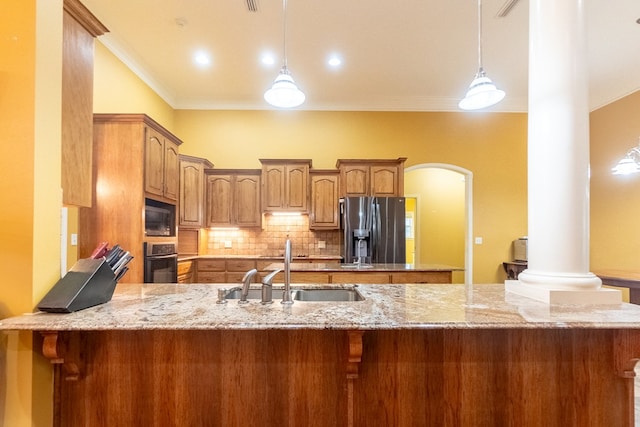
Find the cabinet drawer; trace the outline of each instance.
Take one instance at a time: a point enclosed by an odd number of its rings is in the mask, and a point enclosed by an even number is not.
[[[347,272],[341,273],[331,273],[331,283],[347,283],[356,284],[360,283],[367,284],[387,284],[391,283],[389,273],[377,272]]]
[[[225,264],[226,266],[225,260],[213,259],[199,259],[197,262],[197,267],[198,271],[220,271],[225,272]]]
[[[329,278],[329,274],[320,272],[291,272],[291,282],[293,283],[322,284],[326,284],[330,283]]]
[[[256,268],[256,260],[234,259],[226,261],[226,271],[237,272],[246,272],[252,269]]]
[[[326,284],[330,283],[329,277],[329,273],[323,272],[291,272],[291,284]],[[284,272],[281,271],[274,277],[273,284],[276,285],[284,283]],[[269,271],[262,273],[263,277],[270,273],[272,273]]]
[[[226,283],[232,283],[241,284],[246,271],[244,272],[227,272],[226,275]],[[258,274],[254,275],[251,282],[254,283],[260,283],[260,276],[261,275]]]
[[[431,272],[397,272],[392,274],[391,277],[392,283],[396,284],[409,283],[422,283],[443,284],[452,282],[452,276],[451,272],[445,271],[433,271]]]
[[[226,283],[226,276],[225,272],[198,271],[197,274],[197,281],[200,283]]]

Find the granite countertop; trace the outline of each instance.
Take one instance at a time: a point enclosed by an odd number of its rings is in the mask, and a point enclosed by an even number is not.
[[[464,271],[464,268],[440,264],[365,264],[359,266],[355,264],[327,263],[290,263],[290,270],[294,272],[404,272],[415,271],[420,272],[443,271]],[[284,264],[281,262],[267,265],[264,270],[271,270],[284,269]]]
[[[274,299],[274,304],[262,305],[259,300],[250,300],[249,304],[239,305],[235,299],[225,304],[216,304],[218,288],[234,285],[174,284],[119,284],[111,301],[98,306],[68,314],[36,313],[0,320],[0,330],[62,331],[67,330],[144,330],[305,329],[359,329],[363,330],[388,329],[449,329],[580,328],[619,329],[640,328],[640,306],[625,303],[613,306],[587,306],[549,305],[510,293],[505,293],[504,285],[361,285],[357,287],[366,300],[355,302],[307,302],[295,301],[293,305],[284,305]],[[331,288],[351,287],[354,285],[322,285]]]

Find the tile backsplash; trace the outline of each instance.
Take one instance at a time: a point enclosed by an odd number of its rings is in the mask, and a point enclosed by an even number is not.
[[[307,215],[289,216],[265,215],[263,219],[263,229],[206,229],[207,255],[251,255],[282,256],[286,239],[290,239],[292,243],[292,256],[315,256],[340,255],[340,249],[342,234],[341,230],[331,230],[325,231],[309,230],[309,219]]]

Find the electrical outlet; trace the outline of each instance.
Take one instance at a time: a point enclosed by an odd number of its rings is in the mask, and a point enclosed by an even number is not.
[[[474,241],[476,245],[480,245],[483,244],[483,238],[481,237],[475,237],[475,241]]]
[[[71,246],[77,246],[78,244],[78,235],[75,233],[73,233],[70,235],[71,239]]]
[[[224,241],[224,248],[232,248],[232,242],[233,241],[228,240]]]
[[[325,249],[326,247],[326,242],[324,241],[318,241],[318,248],[321,249]]]

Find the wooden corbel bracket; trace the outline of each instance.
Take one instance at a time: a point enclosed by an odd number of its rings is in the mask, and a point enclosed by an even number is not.
[[[49,359],[52,364],[59,364],[63,367],[64,375],[64,379],[68,381],[78,381],[81,377],[80,363],[73,361],[65,360],[64,350],[64,346],[57,331],[44,331],[40,333],[43,337],[43,344],[42,351],[44,356]]]

